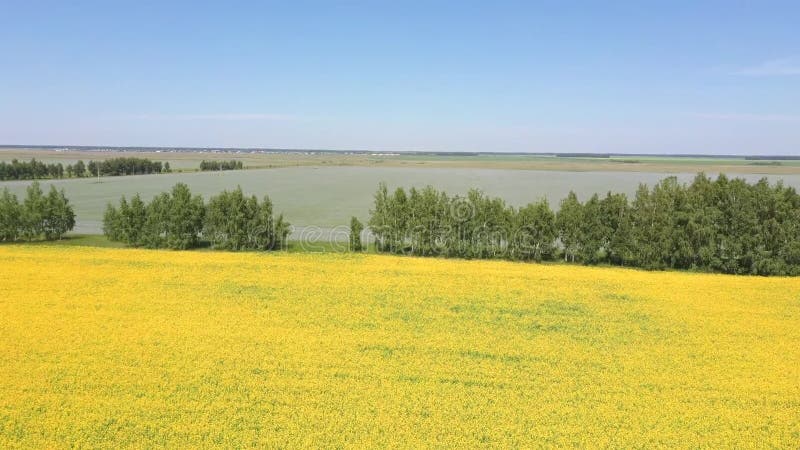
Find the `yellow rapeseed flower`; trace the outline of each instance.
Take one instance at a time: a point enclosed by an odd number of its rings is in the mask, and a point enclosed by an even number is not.
[[[623,269],[365,255],[184,252],[3,245],[0,256],[0,448],[118,447],[461,447],[602,446],[621,447],[799,447],[800,443],[800,279],[650,272]]]

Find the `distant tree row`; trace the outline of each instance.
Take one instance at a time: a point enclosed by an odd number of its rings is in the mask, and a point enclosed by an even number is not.
[[[213,197],[205,204],[201,196],[193,196],[185,184],[179,183],[174,186],[171,192],[158,195],[150,203],[145,203],[137,193],[129,202],[123,196],[118,206],[108,204],[103,221],[104,234],[111,240],[149,248],[187,249],[198,247],[202,241],[209,241],[214,248],[233,250],[272,250],[284,246],[291,226],[281,215],[274,219],[272,202],[266,195],[260,203],[255,196],[245,197],[240,187],[231,192],[225,191]]]
[[[795,190],[780,183],[771,186],[765,178],[752,185],[740,178],[730,179],[721,174],[715,181],[699,173],[690,184],[680,184],[675,177],[667,177],[651,188],[641,184],[631,202],[624,194],[610,192],[603,198],[595,194],[583,203],[572,192],[561,201],[556,214],[544,199],[518,209],[510,206],[500,199],[487,197],[474,189],[466,195],[450,197],[430,187],[406,191],[400,188],[390,195],[385,185],[379,185],[369,223],[378,251],[419,255],[435,255],[470,258],[502,258],[520,260],[550,260],[558,258],[588,264],[609,264],[658,269],[670,268],[729,273],[769,275],[800,274],[800,196]]]
[[[73,230],[75,223],[75,214],[63,190],[59,191],[51,185],[49,192],[45,196],[38,182],[33,182],[27,189],[26,196],[22,203],[5,187],[0,198],[0,241],[10,242],[22,239],[29,241],[43,238],[47,240],[59,239],[67,232]]]
[[[243,168],[243,162],[235,160],[226,161],[206,160],[202,160],[200,164],[200,171],[211,171],[234,170],[238,170]]]
[[[0,181],[11,180],[50,179],[98,176],[98,169],[101,176],[113,176],[143,174],[164,173],[171,172],[169,162],[152,161],[144,158],[120,157],[101,161],[90,160],[88,164],[81,160],[65,166],[61,163],[44,163],[35,159],[28,161],[19,161],[15,158],[9,163],[0,160]]]
[[[47,164],[35,159],[28,161],[21,161],[14,159],[9,163],[0,160],[0,180],[21,180],[36,179],[63,178],[65,174],[65,167],[60,163]]]
[[[172,171],[168,162],[153,161],[145,158],[127,157],[118,157],[100,161],[89,161],[87,168],[88,174],[97,176],[98,169],[102,176],[116,176],[148,174],[168,173]]]

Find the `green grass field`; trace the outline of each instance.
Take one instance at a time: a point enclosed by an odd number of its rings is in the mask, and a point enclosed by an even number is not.
[[[70,233],[59,240],[49,241],[42,240],[38,241],[25,242],[24,245],[39,246],[80,247],[109,248],[126,248],[125,244],[108,240],[104,235],[98,234],[84,234]],[[286,245],[285,251],[289,253],[344,253],[349,251],[346,242],[338,241],[331,242],[325,241],[312,244],[304,243],[299,241],[289,240]],[[370,245],[363,253],[371,253],[375,251]],[[9,243],[1,242],[0,246],[5,245],[17,245],[20,243]],[[210,250],[210,248],[202,247],[195,250],[202,251]]]

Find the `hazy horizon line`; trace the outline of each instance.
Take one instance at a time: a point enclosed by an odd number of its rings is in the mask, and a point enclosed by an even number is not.
[[[299,153],[303,152],[334,153],[422,154],[461,155],[520,155],[576,157],[585,156],[603,156],[607,157],[616,156],[663,156],[686,157],[711,157],[715,158],[734,157],[755,157],[759,158],[780,157],[800,157],[800,153],[796,154],[764,153],[766,154],[728,153],[669,152],[591,152],[557,151],[548,152],[536,151],[470,151],[448,150],[400,150],[300,148],[261,147],[237,147],[215,146],[206,147],[188,146],[150,146],[92,145],[49,144],[0,144],[0,149],[42,149],[51,150],[56,149],[75,150],[126,150],[130,151],[143,150],[163,150],[209,152],[217,151],[278,152],[286,152]]]

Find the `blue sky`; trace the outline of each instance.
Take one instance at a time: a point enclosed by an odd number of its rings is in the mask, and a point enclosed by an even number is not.
[[[467,2],[208,2],[0,2],[0,144],[250,147],[401,150],[481,151],[800,154],[800,2],[737,1]]]

